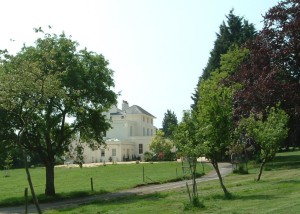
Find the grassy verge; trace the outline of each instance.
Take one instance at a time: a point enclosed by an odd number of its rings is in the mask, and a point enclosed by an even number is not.
[[[243,175],[232,174],[224,178],[226,187],[234,196],[229,200],[224,198],[223,193],[217,180],[201,183],[198,186],[201,200],[205,207],[200,209],[186,209],[185,203],[189,201],[185,188],[142,196],[135,196],[107,201],[96,201],[90,204],[81,206],[74,208],[62,210],[54,210],[45,212],[49,214],[62,213],[120,213],[124,214],[131,213],[221,213],[243,214],[245,213],[251,214],[270,213],[282,214],[291,213],[299,213],[300,209],[300,169],[300,151],[295,152],[288,152],[278,154],[275,160],[267,165],[267,170],[263,172],[260,182],[255,181],[258,170],[257,166],[251,165],[249,174]]]
[[[57,196],[54,198],[45,197],[44,193],[45,183],[45,168],[41,167],[30,169],[31,174],[34,186],[40,202],[50,201],[71,198],[117,191],[151,183],[162,183],[170,181],[179,180],[183,178],[181,170],[181,163],[173,162],[151,163],[140,164],[118,164],[87,168],[55,168],[55,183]],[[28,185],[26,178],[24,169],[10,170],[10,176],[8,177],[0,176],[0,206],[11,206],[25,203],[24,202],[24,190]],[[91,191],[91,177],[93,180],[94,191]],[[209,171],[211,168],[206,165],[205,168],[205,172]],[[203,169],[199,165],[199,172]],[[144,172],[144,181],[143,178],[143,170]],[[1,172],[4,176],[4,172]]]

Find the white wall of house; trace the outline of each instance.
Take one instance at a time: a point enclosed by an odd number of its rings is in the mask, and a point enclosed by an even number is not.
[[[94,151],[87,146],[85,146],[84,151],[84,162],[86,163],[115,161],[119,162],[129,158],[130,160],[134,157],[139,157],[143,160],[143,154],[147,151],[149,151],[149,145],[153,137],[156,133],[156,127],[152,124],[155,117],[140,107],[135,105],[130,107],[126,101],[123,101],[122,105],[122,109],[118,109],[115,105],[107,112],[105,114],[108,120],[110,121],[112,128],[106,132],[106,147],[102,146]]]

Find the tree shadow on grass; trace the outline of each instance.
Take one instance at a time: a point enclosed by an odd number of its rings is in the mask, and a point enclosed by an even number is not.
[[[121,196],[103,199],[95,199],[94,201],[83,204],[81,205],[97,205],[102,206],[100,205],[111,206],[126,205],[133,204],[137,202],[144,201],[153,202],[161,200],[167,197],[168,196],[167,194],[159,193],[155,193],[143,195],[137,195],[134,193],[127,192],[123,192]],[[64,212],[69,211],[67,212],[71,212],[74,210],[79,208],[77,207],[69,207],[71,208],[67,208],[58,210],[55,211],[61,212],[60,211]]]
[[[266,164],[265,169],[266,171],[275,170],[281,170],[296,169],[300,168],[300,158],[299,161],[283,162],[271,162]]]
[[[292,184],[300,184],[300,180],[285,180],[277,182],[278,183]]]
[[[59,193],[54,196],[46,196],[45,194],[41,194],[37,195],[39,203],[44,203],[57,202],[66,200],[71,199],[75,199],[82,198],[90,196],[96,196],[106,194],[110,192],[103,190],[99,190],[101,191],[75,191],[67,193]],[[25,201],[25,197],[10,197],[12,198],[7,198],[1,201],[0,203],[0,207],[10,207],[15,206],[24,205]],[[29,192],[28,198],[28,202],[29,204],[33,204],[32,198]]]
[[[300,155],[295,155],[291,154],[289,155],[285,155],[281,156],[279,152],[279,156],[276,156],[274,160],[273,161],[266,164],[265,169],[266,171],[275,170],[281,170],[292,169],[296,169],[300,168]]]
[[[223,195],[225,194],[216,194],[214,195],[209,197],[208,199],[219,200],[233,200],[231,201],[238,200],[271,200],[276,198],[280,198],[281,197],[277,196],[261,194],[257,195],[259,194],[243,195],[244,196],[232,194],[231,197],[232,198],[227,198]]]
[[[89,204],[107,204],[105,205],[113,204],[118,205],[116,204],[133,203],[141,200],[148,201],[157,201],[161,199],[163,199],[167,197],[167,194],[159,193],[155,193],[143,195],[137,195],[133,193],[128,193],[128,195],[125,191],[124,194],[123,198],[122,196],[105,200],[96,200]]]

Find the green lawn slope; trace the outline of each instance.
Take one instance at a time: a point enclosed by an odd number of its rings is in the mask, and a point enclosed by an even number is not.
[[[273,162],[267,164],[266,169],[262,175],[261,181],[255,181],[258,171],[259,165],[253,164],[249,164],[249,174],[244,175],[232,174],[224,178],[225,184],[233,195],[232,199],[225,199],[222,191],[217,180],[199,183],[198,187],[200,198],[205,208],[191,208],[187,206],[188,198],[185,188],[142,196],[132,196],[125,198],[106,201],[96,201],[90,204],[63,210],[55,210],[47,211],[48,214],[61,213],[125,213],[181,213],[216,213],[225,214],[229,213],[236,214],[263,214],[267,213],[278,214],[287,214],[300,213],[300,151],[279,153]]]

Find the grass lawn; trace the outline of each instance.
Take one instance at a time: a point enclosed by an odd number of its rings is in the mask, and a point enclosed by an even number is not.
[[[95,167],[73,168],[55,168],[55,184],[57,196],[56,198],[47,198],[44,196],[45,180],[45,168],[39,167],[30,169],[30,171],[35,189],[35,191],[38,196],[40,202],[52,200],[56,200],[59,198],[65,198],[104,193],[107,192],[113,192],[134,187],[140,185],[148,183],[161,183],[182,178],[181,163],[175,162],[162,162],[152,164],[148,163],[142,164],[118,164]],[[13,170],[10,170],[10,177],[4,177],[4,172],[0,172],[0,193],[0,206],[4,206],[22,204],[24,203],[24,190],[28,185],[24,169],[17,169]],[[94,192],[91,191],[91,178],[93,178],[93,182]],[[212,168],[206,165],[205,168],[205,172],[208,172]],[[145,181],[143,181],[143,167],[144,169]],[[198,167],[200,173],[202,169],[202,165]]]
[[[267,213],[278,214],[287,214],[300,213],[300,151],[292,152],[279,153],[276,158],[272,163],[267,164],[266,169],[263,173],[260,182],[255,181],[258,171],[258,166],[251,165],[250,173],[246,175],[231,174],[224,179],[226,187],[234,196],[230,199],[224,199],[218,180],[201,183],[199,183],[198,188],[201,200],[204,205],[204,208],[185,209],[185,205],[188,201],[188,197],[185,188],[142,196],[133,196],[125,198],[108,201],[97,201],[91,204],[81,206],[74,208],[63,210],[54,210],[45,212],[49,214],[60,213],[116,213],[126,214],[133,213],[218,213],[223,214],[227,213],[238,214],[263,214]]]

